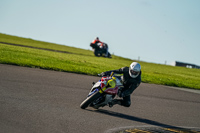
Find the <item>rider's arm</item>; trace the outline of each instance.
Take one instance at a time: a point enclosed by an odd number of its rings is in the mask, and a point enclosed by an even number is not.
[[[93,40],[92,44],[102,43],[104,43],[99,40]]]
[[[98,43],[102,43],[102,44],[104,43],[99,40]]]
[[[120,69],[108,71],[101,73],[102,76],[107,76],[111,74],[113,72],[119,74],[123,74],[123,68],[120,68]]]

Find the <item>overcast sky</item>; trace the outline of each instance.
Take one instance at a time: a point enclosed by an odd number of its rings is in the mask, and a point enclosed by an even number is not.
[[[2,33],[49,42],[86,49],[91,49],[89,45],[92,40],[97,36],[104,42],[108,44],[110,53],[120,56],[132,59],[138,59],[139,56],[142,61],[164,64],[166,60],[168,65],[175,61],[180,61],[200,65],[200,0],[103,0],[99,1],[95,0],[0,0],[0,33]]]

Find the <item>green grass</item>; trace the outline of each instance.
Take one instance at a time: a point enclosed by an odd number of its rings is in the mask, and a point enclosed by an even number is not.
[[[37,41],[30,39],[13,36],[2,34],[0,34],[0,42],[12,43],[27,46],[36,47],[34,48],[22,47],[18,46],[14,46],[0,43],[0,64],[7,64],[44,69],[51,70],[77,73],[91,75],[96,75],[101,72],[109,70],[118,69],[125,66],[129,66],[131,64],[132,60],[125,58],[117,56],[111,56],[114,58],[110,59],[101,57],[95,57],[92,51],[61,45],[39,41]],[[144,62],[139,62],[142,67],[142,82],[149,83],[180,87],[195,89],[200,89],[200,69],[193,69],[156,64]],[[65,52],[65,53],[58,52],[41,49],[35,49],[37,48],[42,48],[55,50]]]

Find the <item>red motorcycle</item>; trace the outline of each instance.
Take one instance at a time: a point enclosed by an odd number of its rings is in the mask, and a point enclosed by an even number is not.
[[[121,76],[117,76],[112,72],[110,76],[105,76],[101,78],[98,82],[94,83],[93,82],[93,86],[90,91],[87,97],[80,105],[81,108],[84,109],[88,107],[88,106],[97,109],[100,107],[103,107],[107,105],[110,106],[111,101],[114,99],[118,92],[118,91],[122,85],[123,87],[121,80]]]
[[[104,42],[102,47],[101,44],[102,43],[94,44],[91,43],[90,45],[92,48],[94,52],[94,55],[99,57],[100,56],[105,57],[112,58],[110,52],[108,52],[108,45],[105,43]]]

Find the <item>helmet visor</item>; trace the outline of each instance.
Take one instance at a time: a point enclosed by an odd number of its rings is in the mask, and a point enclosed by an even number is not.
[[[138,75],[140,73],[135,71],[133,71],[135,70],[130,70],[131,75]]]

